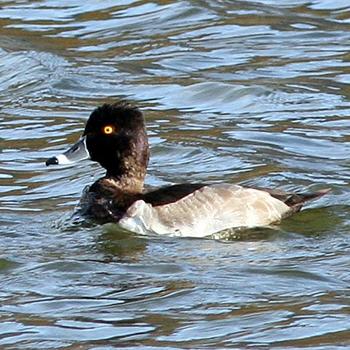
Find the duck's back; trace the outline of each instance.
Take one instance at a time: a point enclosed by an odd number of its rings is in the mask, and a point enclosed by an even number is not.
[[[153,206],[143,200],[138,200],[129,208],[124,216],[120,221],[121,226],[130,230],[143,234],[152,233],[199,237],[203,237],[228,228],[264,226],[280,220],[293,210],[282,201],[263,191],[229,184],[217,184],[199,188],[192,193],[175,202],[163,205]]]

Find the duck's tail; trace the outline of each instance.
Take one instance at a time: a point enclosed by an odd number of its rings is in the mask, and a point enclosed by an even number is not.
[[[271,196],[279,200],[280,200],[290,207],[293,212],[298,212],[306,202],[314,200],[319,198],[330,192],[332,190],[329,188],[325,189],[323,189],[316,192],[306,193],[291,193],[275,190],[265,190],[270,193]]]

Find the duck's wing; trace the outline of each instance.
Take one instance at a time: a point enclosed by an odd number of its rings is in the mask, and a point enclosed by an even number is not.
[[[142,195],[142,199],[147,203],[151,204],[153,206],[159,206],[168,204],[176,202],[183,198],[204,187],[207,184],[200,183],[196,184],[178,184],[164,187],[151,191],[147,192]]]
[[[281,219],[293,211],[289,206],[282,201],[272,196],[268,192],[229,184],[216,184],[208,186],[203,186],[188,195],[168,204],[153,206],[143,200],[136,201],[127,211],[124,217],[120,220],[120,224],[127,229],[140,233],[152,233],[199,237],[203,237],[228,228],[239,227],[251,227],[268,225]]]

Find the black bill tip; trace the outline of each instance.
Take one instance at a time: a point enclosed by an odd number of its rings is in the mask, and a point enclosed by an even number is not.
[[[58,161],[57,157],[52,157],[48,159],[47,159],[45,164],[47,165],[45,166],[54,165],[58,165]]]

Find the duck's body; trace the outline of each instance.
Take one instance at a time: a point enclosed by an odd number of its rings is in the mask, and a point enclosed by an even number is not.
[[[80,203],[81,212],[85,215],[106,222],[117,222],[126,229],[142,234],[154,233],[184,236],[203,237],[228,228],[265,226],[277,222],[299,210],[305,201],[317,198],[325,194],[326,190],[310,194],[290,194],[276,191],[248,188],[231,184],[184,184],[165,187],[152,191],[144,192],[144,183],[149,155],[148,143],[142,113],[136,108],[124,103],[118,103],[113,105],[104,105],[93,112],[88,120],[82,139],[66,153],[49,159],[46,165],[70,162],[72,157],[79,158],[78,153],[97,161],[107,170],[106,176],[96,181],[93,185],[86,189]]]
[[[201,237],[230,228],[265,226],[278,221],[293,211],[287,205],[271,196],[266,192],[230,184],[216,184],[209,186],[204,186],[175,202],[167,204],[156,206],[143,200],[138,200],[131,205],[120,221],[123,227],[141,234],[151,233]]]

